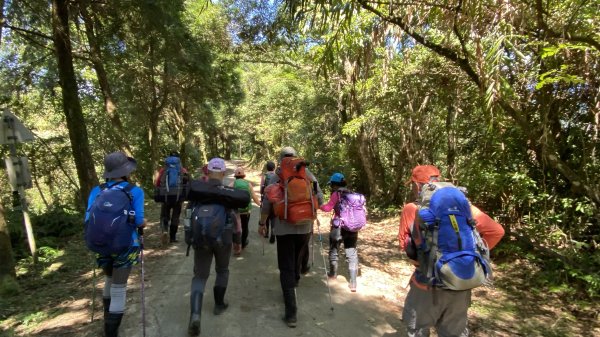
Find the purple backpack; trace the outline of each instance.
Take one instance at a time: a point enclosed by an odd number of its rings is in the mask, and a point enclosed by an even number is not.
[[[341,226],[349,231],[356,232],[362,229],[366,224],[366,200],[363,194],[349,191],[340,191],[339,193],[340,199],[336,207],[339,212],[339,216],[341,221]]]

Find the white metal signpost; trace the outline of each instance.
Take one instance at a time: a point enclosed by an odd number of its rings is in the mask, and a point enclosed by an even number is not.
[[[34,136],[32,132],[24,126],[18,118],[6,109],[1,114],[0,131],[0,144],[9,145],[10,151],[10,157],[5,158],[6,167],[9,180],[13,193],[17,193],[20,200],[29,246],[34,262],[37,262],[36,245],[34,236],[28,211],[28,205],[24,190],[32,187],[32,181],[28,164],[27,157],[17,155],[17,144],[33,140]]]

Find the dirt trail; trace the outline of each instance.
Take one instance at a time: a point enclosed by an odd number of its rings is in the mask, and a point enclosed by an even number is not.
[[[395,291],[390,289],[397,286],[386,282],[384,272],[372,266],[363,265],[357,293],[350,293],[344,274],[348,271],[344,265],[337,280],[329,281],[332,305],[329,298],[323,259],[326,249],[328,226],[322,224],[323,251],[319,246],[319,236],[315,227],[314,264],[309,273],[301,279],[297,289],[298,305],[298,328],[289,329],[281,319],[284,309],[276,258],[276,245],[262,240],[257,233],[258,207],[253,208],[250,223],[250,243],[241,256],[231,258],[229,284],[225,298],[230,306],[224,314],[217,316],[212,315],[214,304],[212,292],[215,277],[213,264],[203,303],[202,320],[202,336],[406,336],[400,321],[399,305],[395,301]],[[148,228],[146,238],[145,293],[146,337],[172,337],[187,336],[187,327],[189,316],[189,299],[193,265],[192,251],[189,257],[185,256],[186,246],[180,231],[180,242],[165,249],[158,248],[158,225],[154,222]],[[130,282],[127,309],[121,330],[122,335],[126,337],[142,336],[140,289],[134,278]],[[258,173],[249,170],[247,178],[258,184]],[[375,280],[378,286],[368,286],[369,280]],[[321,223],[328,223],[327,216],[322,216]],[[233,165],[229,165],[229,171],[233,172]],[[230,175],[226,182],[232,181]]]

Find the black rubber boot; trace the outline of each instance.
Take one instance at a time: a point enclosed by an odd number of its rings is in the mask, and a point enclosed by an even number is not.
[[[104,321],[104,323],[105,337],[118,337],[118,331],[123,315],[123,313],[111,313],[109,312],[106,317]]]
[[[103,297],[103,304],[104,320],[106,320],[109,312],[110,302],[111,304],[111,299],[110,297],[106,298]]]
[[[175,243],[178,242],[177,237],[176,239],[176,234],[178,229],[177,226],[170,226],[169,231],[170,237],[170,241],[171,243]]]
[[[356,292],[357,286],[357,278],[358,270],[356,269],[350,269],[349,272],[350,272],[350,276],[349,287],[351,291],[352,292]]]
[[[337,261],[330,261],[330,267],[327,275],[330,279],[334,279],[337,278]]]
[[[285,309],[285,314],[283,319],[287,326],[291,328],[295,328],[297,324],[297,309],[296,292],[294,287],[290,289],[285,289],[283,290]]]
[[[228,302],[227,304],[224,300],[225,293],[226,291],[226,287],[222,287],[216,286],[213,288],[214,294],[215,304],[214,313],[215,315],[219,315],[223,313],[228,307]]]
[[[199,292],[192,292],[190,299],[190,303],[191,311],[190,320],[188,328],[188,332],[190,336],[198,336],[201,332],[201,313],[203,297],[203,293]]]

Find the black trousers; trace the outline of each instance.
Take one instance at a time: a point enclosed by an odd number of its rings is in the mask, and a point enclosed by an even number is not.
[[[300,234],[277,235],[277,248],[278,266],[280,273],[280,281],[282,290],[294,288],[297,282],[300,278],[300,271],[302,264],[302,259],[307,255],[308,245],[310,238],[310,233]]]
[[[178,201],[174,202],[172,201],[169,201],[161,203],[161,224],[163,232],[169,231],[171,237],[173,238],[177,232],[179,224],[179,220],[182,207],[183,201]]]
[[[241,238],[242,248],[246,247],[248,243],[247,240],[249,233],[249,227],[250,213],[241,213],[240,215],[242,232],[241,234]]]

